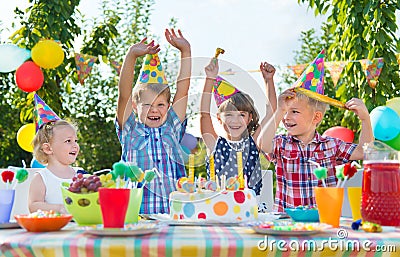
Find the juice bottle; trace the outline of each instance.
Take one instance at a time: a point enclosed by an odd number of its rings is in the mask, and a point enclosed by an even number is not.
[[[400,226],[400,153],[381,142],[376,141],[369,144],[364,147],[364,166],[362,190],[362,194],[361,213],[363,220],[379,224],[385,226]]]
[[[364,164],[363,182],[362,189],[362,200],[361,213],[363,220],[376,223],[385,226],[400,226],[400,162],[390,161],[385,161],[373,162],[365,161]]]

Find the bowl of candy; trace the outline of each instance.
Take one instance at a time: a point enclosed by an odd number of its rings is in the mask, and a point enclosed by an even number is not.
[[[61,214],[57,212],[53,211],[45,211],[37,210],[39,211],[29,214],[19,215],[15,215],[14,217],[19,225],[25,229],[30,232],[40,232],[57,231],[66,226],[71,219],[72,219],[72,215],[66,214]]]
[[[67,187],[62,186],[61,189],[65,208],[72,215],[74,220],[80,225],[89,225],[102,224],[102,216],[99,201],[99,197],[98,188],[106,186],[109,186],[115,182],[112,179],[112,175],[109,173],[101,176],[91,175],[87,176],[82,174],[77,174],[73,179],[72,183]]]
[[[319,220],[319,216],[318,209],[314,207],[304,206],[299,206],[295,208],[285,208],[285,212],[289,215],[291,219],[297,222],[318,222]]]

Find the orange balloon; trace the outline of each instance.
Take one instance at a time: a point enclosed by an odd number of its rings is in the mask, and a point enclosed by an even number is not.
[[[353,142],[354,138],[354,132],[351,130],[347,128],[339,126],[338,126],[327,129],[322,136],[327,136],[340,139],[346,142],[351,143]]]

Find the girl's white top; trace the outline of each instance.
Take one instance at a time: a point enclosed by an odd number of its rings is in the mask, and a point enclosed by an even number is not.
[[[50,204],[62,204],[64,203],[61,191],[61,186],[62,182],[66,182],[70,183],[72,182],[72,178],[70,179],[66,179],[60,178],[55,175],[49,170],[46,168],[43,169],[38,171],[42,178],[45,186],[45,202],[49,203]]]

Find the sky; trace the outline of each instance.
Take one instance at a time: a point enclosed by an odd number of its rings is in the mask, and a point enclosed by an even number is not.
[[[166,44],[163,34],[168,25],[170,18],[175,17],[178,21],[178,26],[191,44],[192,56],[195,57],[192,74],[195,77],[204,74],[204,67],[214,54],[217,47],[223,48],[226,52],[219,57],[220,61],[220,71],[231,69],[238,71],[236,75],[226,75],[225,78],[239,88],[252,96],[262,117],[265,112],[265,106],[264,87],[262,83],[262,75],[258,72],[246,72],[253,70],[257,70],[261,61],[266,61],[281,69],[293,63],[294,51],[300,49],[300,32],[314,28],[317,32],[326,17],[315,17],[312,10],[305,5],[299,5],[296,0],[201,0],[156,0],[152,14],[150,31],[159,36],[161,45]],[[1,0],[0,15],[3,27],[10,27],[14,15],[13,11],[16,6],[23,8],[27,6],[29,0],[17,0],[11,1]],[[88,18],[95,16],[99,13],[101,0],[82,0],[79,9]],[[194,101],[199,98],[199,93],[202,89],[202,79],[194,79],[190,91],[190,99]],[[199,136],[198,126],[191,125],[195,129],[189,129],[194,135]],[[4,40],[13,30],[1,33],[1,39]],[[280,69],[274,77],[279,82]]]

